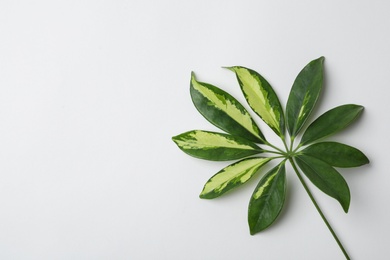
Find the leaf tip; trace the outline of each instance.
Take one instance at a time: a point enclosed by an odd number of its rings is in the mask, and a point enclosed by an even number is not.
[[[248,219],[249,232],[252,237],[254,235],[259,232],[257,231],[254,224]]]
[[[226,66],[222,66],[222,68],[235,72],[235,66],[229,66],[231,67]]]
[[[204,193],[202,192],[199,196],[200,199],[205,199],[209,200],[215,198],[215,197],[209,195],[211,194]]]
[[[194,71],[191,71],[191,80],[196,80],[196,77]]]
[[[190,89],[194,88],[194,85],[195,87],[198,83],[199,85],[199,83],[196,78],[195,72],[193,71],[191,71],[190,87]]]
[[[260,229],[257,227],[256,226],[253,222],[252,225],[249,223],[248,222],[249,226],[249,231],[251,236],[253,236],[257,234],[258,233],[259,233],[264,229]]]
[[[351,197],[349,192],[348,191],[348,196],[347,200],[346,200],[342,203],[342,207],[345,213],[348,213],[350,205]]]
[[[362,154],[362,164],[360,165],[370,164],[370,161],[367,156],[363,153]]]
[[[202,199],[211,199],[214,197],[210,196],[210,192],[207,192],[206,187],[207,183],[206,183],[203,188],[200,194],[199,193],[199,198]]]
[[[366,156],[365,160],[366,158],[366,164],[370,164],[370,161]]]

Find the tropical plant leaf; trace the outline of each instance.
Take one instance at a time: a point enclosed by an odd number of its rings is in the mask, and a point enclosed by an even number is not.
[[[314,157],[323,161],[334,167],[339,167],[343,168],[350,167],[356,167],[364,165],[369,163],[368,158],[359,150],[353,147],[343,144],[335,142],[321,142],[310,145],[300,152],[300,153],[310,156]]]
[[[248,212],[248,221],[250,232],[252,235],[261,231],[267,228],[274,222],[281,211],[286,197],[286,178],[284,161],[271,170],[262,178],[254,191],[250,200]]]
[[[297,135],[309,116],[315,105],[322,89],[323,77],[323,65],[324,57],[320,57],[306,65],[296,78],[294,82],[287,101],[286,114],[287,126],[291,137],[293,138]]]
[[[243,184],[255,175],[261,167],[271,160],[271,158],[255,157],[257,158],[247,158],[226,167],[220,171],[208,180],[203,189],[200,195],[200,198],[208,199],[212,199],[220,196],[226,192]]]
[[[242,159],[224,168],[210,178],[203,188],[199,198],[213,199],[243,184],[253,177],[265,164],[274,159],[282,159],[280,163],[261,178],[251,197],[248,210],[248,224],[252,235],[265,229],[273,223],[281,212],[286,196],[286,177],[285,162],[288,160],[323,220],[336,240],[346,259],[350,259],[309,189],[303,174],[317,187],[323,192],[338,201],[346,213],[350,205],[350,190],[345,180],[334,167],[356,167],[369,163],[368,158],[356,148],[336,142],[323,142],[313,143],[346,127],[356,119],[362,111],[362,106],[349,104],[337,107],[326,112],[307,127],[298,146],[294,146],[295,139],[305,125],[320,95],[322,87],[324,56],[307,64],[296,77],[289,95],[285,113],[273,88],[260,74],[248,68],[238,66],[227,68],[235,73],[240,86],[248,104],[257,115],[281,138],[284,148],[280,148],[267,141],[247,110],[234,97],[215,86],[197,81],[192,72],[190,91],[192,100],[196,108],[208,121],[229,134],[197,130],[186,132],[172,138],[179,148],[191,156],[211,160],[225,160]],[[273,154],[269,157],[248,157],[258,153]],[[285,138],[285,134],[289,134],[289,138]],[[284,133],[287,126],[288,133]]]
[[[328,195],[338,200],[345,212],[347,213],[349,208],[350,202],[350,193],[349,188],[345,180],[338,171],[328,164],[316,158],[304,155],[297,155],[296,158],[296,162],[303,172],[310,180],[310,181],[322,191]]]
[[[284,116],[282,107],[278,98],[275,92],[271,86],[260,74],[253,70],[243,67],[237,66],[227,68],[235,73],[240,86],[243,93],[248,103],[255,113],[262,118],[262,119],[276,134],[280,136],[284,136]]]
[[[221,129],[233,135],[237,135],[258,143],[263,143],[264,137],[260,130],[246,109],[233,97],[231,95],[215,86],[205,83],[197,81],[194,74],[192,72],[190,91],[193,103],[200,113],[210,122]]]
[[[307,144],[340,131],[345,128],[353,122],[362,112],[364,108],[361,105],[347,104],[332,109],[326,112],[319,117],[311,124],[309,126],[304,133],[301,140],[301,145]]]
[[[181,150],[194,157],[204,159],[216,161],[220,161],[240,159],[252,155],[257,154],[262,152],[262,149],[252,142],[240,137],[231,135],[207,131],[197,130],[186,132],[172,138]]]

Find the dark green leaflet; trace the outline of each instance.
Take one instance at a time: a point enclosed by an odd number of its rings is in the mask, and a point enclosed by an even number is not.
[[[248,215],[248,220],[250,231],[252,235],[261,231],[267,228],[275,221],[283,206],[286,194],[286,177],[284,161],[268,172],[260,181],[253,193],[249,204]]]
[[[320,142],[309,146],[300,152],[303,154],[308,155],[319,159],[327,163],[332,166],[337,167],[357,167],[369,163],[368,158],[359,150],[353,147],[343,144],[335,142]]]
[[[348,212],[349,207],[350,203],[350,193],[349,188],[346,182],[342,176],[332,167],[328,164],[316,158],[304,155],[297,155],[296,158],[296,162],[303,172],[310,180],[316,186],[325,193],[339,201],[345,212]]]
[[[351,104],[343,105],[332,109],[326,112],[315,120],[306,130],[302,137],[301,142],[301,146],[312,142],[340,131],[345,128],[349,125],[361,114],[363,110],[362,106]]]
[[[315,105],[320,94],[322,88],[323,78],[323,68],[324,56],[312,61],[307,65],[304,68],[298,75],[295,80],[288,98],[286,110],[287,127],[291,136],[291,137],[295,137],[303,126],[310,114]]]

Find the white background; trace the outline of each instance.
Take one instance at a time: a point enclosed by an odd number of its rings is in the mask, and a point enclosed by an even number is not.
[[[319,203],[353,259],[389,259],[389,209],[390,183],[388,151],[390,126],[389,111],[390,30],[389,5],[386,1],[251,1],[247,0],[191,1],[172,0],[154,1],[4,1],[0,1],[0,259],[335,259],[345,259],[293,172],[288,168],[288,195],[287,204],[274,226],[255,236],[249,236],[246,217],[249,198],[256,184],[255,180],[221,198],[209,201],[199,199],[198,195],[207,179],[229,163],[225,162],[211,162],[194,159],[181,152],[171,140],[172,136],[193,129],[217,130],[198,113],[192,104],[189,93],[190,71],[196,71],[199,80],[218,85],[245,103],[233,74],[220,67],[242,65],[259,71],[273,86],[284,105],[295,76],[311,60],[325,55],[325,82],[323,94],[314,116],[341,104],[356,103],[366,107],[361,118],[346,131],[331,138],[354,146],[364,151],[371,161],[370,165],[358,168],[340,170],[350,186],[352,198],[349,214],[345,214],[337,202],[311,187]],[[259,122],[264,133],[272,141],[275,137]]]

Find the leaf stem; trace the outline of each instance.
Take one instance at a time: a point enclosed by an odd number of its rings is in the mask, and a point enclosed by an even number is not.
[[[284,153],[277,151],[269,150],[265,149],[261,149],[264,151],[262,152],[277,154],[283,157],[285,157],[285,153]]]
[[[268,158],[275,159],[286,158],[284,157],[286,156],[282,155],[280,156],[276,156],[270,157]],[[285,160],[287,159],[283,160],[283,162],[287,161]]]
[[[287,145],[286,140],[284,136],[281,137],[283,138],[281,138],[283,142],[284,146],[287,152],[289,150]]]
[[[323,220],[331,233],[342,251],[346,259],[350,260],[350,258],[331,226],[329,222],[327,220],[325,216],[321,210],[314,197],[313,196],[301,174],[299,172],[292,158],[289,158],[289,160],[300,181],[304,187],[310,198],[317,210]]]
[[[290,149],[289,150],[290,152],[293,151],[293,146],[295,138],[295,136],[291,136],[290,145]]]
[[[286,154],[284,153],[286,152],[281,149],[273,145],[267,141],[264,141],[264,144],[269,146],[280,152],[282,154]]]
[[[296,153],[299,149],[300,148],[302,147],[302,144],[299,144],[293,151],[293,153]]]

